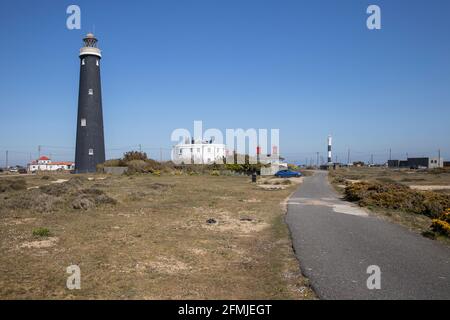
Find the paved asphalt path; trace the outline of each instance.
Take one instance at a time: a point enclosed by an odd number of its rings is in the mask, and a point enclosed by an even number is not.
[[[286,220],[292,235],[294,248],[303,272],[309,279],[318,296],[323,299],[450,299],[450,248],[412,232],[403,227],[369,215],[365,211],[352,204],[340,200],[337,194],[328,183],[327,172],[318,172],[313,176],[304,178],[304,182],[289,200]],[[381,271],[381,289],[368,290],[367,285],[368,274],[366,269],[372,265],[377,265]]]

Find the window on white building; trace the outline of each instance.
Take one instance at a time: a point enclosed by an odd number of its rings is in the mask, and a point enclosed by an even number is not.
[[[89,95],[93,95],[93,89],[89,89],[88,92]]]
[[[183,149],[180,148],[179,151],[179,155],[182,155],[183,153]]]
[[[81,126],[84,127],[86,126],[86,120],[87,119],[83,118],[81,120]]]
[[[208,153],[212,152],[211,151],[211,148],[208,148]]]
[[[94,150],[93,149],[89,149],[88,152],[88,153],[90,156],[94,155]]]

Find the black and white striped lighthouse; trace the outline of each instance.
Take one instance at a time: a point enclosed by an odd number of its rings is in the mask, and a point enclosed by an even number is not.
[[[83,40],[85,45],[80,49],[80,76],[78,106],[77,129],[75,157],[75,173],[82,173],[95,172],[97,164],[105,162],[104,130],[103,125],[102,102],[101,90],[100,69],[101,50],[97,47],[97,40],[93,34],[89,32]]]
[[[332,138],[330,134],[328,137],[328,164],[332,164],[332,154],[331,150],[332,146]]]

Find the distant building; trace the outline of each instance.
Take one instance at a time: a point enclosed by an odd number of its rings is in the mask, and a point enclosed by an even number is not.
[[[51,161],[51,159],[45,156],[43,156],[36,160],[35,160],[28,164],[28,171],[30,172],[45,171],[69,171],[74,169],[74,162],[55,162]]]
[[[267,176],[276,174],[278,171],[283,170],[287,170],[289,169],[288,164],[282,161],[277,159],[272,159],[274,160],[262,160],[261,163],[266,166],[261,167],[261,168],[260,172],[261,176]]]
[[[387,164],[389,168],[396,168],[400,167],[400,160],[388,160]]]
[[[210,141],[193,141],[182,144],[178,144],[173,147],[172,154],[172,158],[175,163],[182,164],[204,164],[223,163],[223,160],[226,155],[226,148],[225,144],[214,143],[211,139]]]
[[[443,165],[445,166],[443,167],[450,167],[450,161],[444,161]]]
[[[427,169],[440,168],[444,166],[444,163],[443,158],[438,158],[420,157],[418,158],[407,158],[407,160],[388,160],[388,167],[391,168],[412,168],[416,169],[425,168]]]

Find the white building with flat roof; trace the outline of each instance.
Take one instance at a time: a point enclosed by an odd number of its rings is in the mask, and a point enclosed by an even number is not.
[[[173,147],[172,154],[172,161],[177,164],[204,164],[223,163],[223,159],[226,155],[226,148],[225,144],[214,143],[211,141],[192,141],[192,143],[188,143],[178,144]]]

